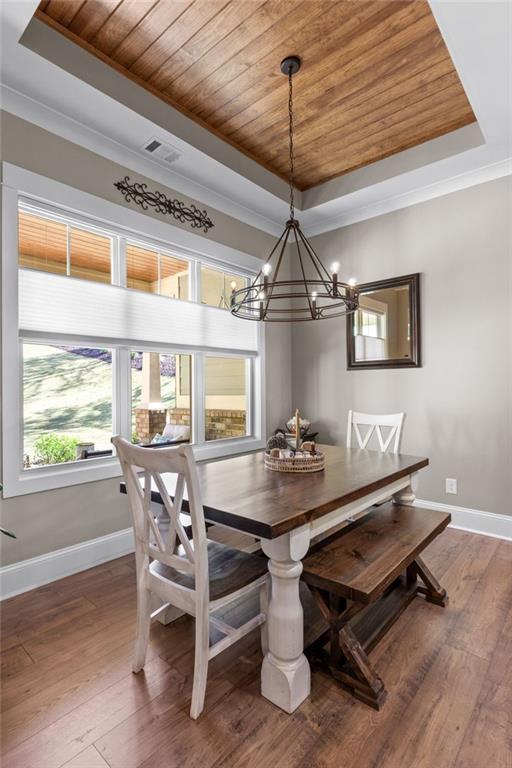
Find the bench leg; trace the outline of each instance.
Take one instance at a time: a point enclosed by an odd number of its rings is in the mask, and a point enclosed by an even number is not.
[[[443,607],[447,605],[448,599],[446,590],[442,587],[421,557],[417,556],[414,562],[414,566],[425,585],[425,588],[419,586],[417,591],[424,595],[427,601]]]
[[[418,572],[415,565],[414,560],[406,569],[406,579],[407,585],[411,586],[417,583],[417,578]]]
[[[329,603],[329,639],[330,657],[329,666],[335,668],[340,667],[343,661],[341,649],[338,639],[338,629],[335,622],[336,617],[346,610],[346,601],[331,593],[328,595]]]
[[[325,636],[311,650],[318,658],[323,667],[327,667],[329,673],[356,697],[376,709],[380,709],[387,695],[383,682],[373,667],[364,649],[347,622],[364,607],[354,602],[348,608],[346,600],[309,586],[319,608],[329,625],[329,637],[330,645],[328,657],[320,646]]]
[[[341,651],[355,676],[349,675],[344,676],[343,681],[345,685],[352,688],[353,695],[378,710],[380,709],[387,695],[383,682],[375,670],[363,648],[350,628],[346,626],[339,630],[338,640]]]

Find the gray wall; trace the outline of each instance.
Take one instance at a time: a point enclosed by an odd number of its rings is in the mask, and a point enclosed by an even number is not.
[[[512,180],[509,176],[312,238],[313,246],[326,263],[341,261],[340,274],[347,278],[355,274],[361,283],[420,271],[421,281],[423,368],[396,370],[346,371],[345,319],[298,324],[292,330],[292,406],[301,408],[328,443],[344,444],[348,409],[378,413],[406,411],[402,452],[430,457],[430,467],[420,473],[419,498],[508,515],[512,514],[512,228]],[[458,495],[445,495],[446,477],[458,479]]]
[[[0,536],[1,562],[5,565],[127,528],[131,524],[125,499],[119,492],[119,479],[112,479],[18,497],[0,501],[2,524],[16,532],[17,541]],[[113,186],[113,181],[123,177],[130,170],[9,114],[1,112],[1,159],[119,204],[126,204]],[[269,431],[289,417],[291,406],[291,332],[289,328],[273,326],[266,331],[267,371],[267,422]],[[216,225],[205,238],[213,240],[263,258],[276,240],[267,234],[197,201],[191,201],[206,207]],[[188,202],[189,198],[158,183],[159,189]],[[152,186],[156,183],[137,173],[136,178]],[[173,225],[189,228],[172,220]],[[151,211],[148,216],[160,216]]]
[[[267,330],[267,422],[269,432],[288,417],[292,407],[300,407],[319,429],[325,442],[343,443],[348,408],[381,412],[403,410],[407,412],[403,448],[410,453],[430,456],[431,467],[421,473],[420,497],[509,515],[512,488],[511,297],[512,236],[510,219],[512,189],[509,177],[313,238],[314,244],[327,263],[339,259],[343,276],[356,275],[361,282],[418,271],[422,273],[423,368],[417,370],[346,372],[344,320],[333,320],[316,324],[299,324],[291,331],[290,326],[270,325]],[[116,478],[2,501],[2,523],[18,532],[16,542],[0,537],[4,565],[126,528],[130,523],[125,500],[119,493]],[[130,171],[8,114],[2,112],[2,159],[119,203],[120,199],[112,188],[112,179]],[[210,208],[216,226],[209,238],[263,257],[274,238]],[[445,496],[444,477],[456,477],[460,483],[458,496]]]
[[[206,208],[215,225],[205,237],[242,251],[263,257],[274,241],[272,236],[223,213],[200,201],[194,200],[139,173],[122,166],[2,110],[0,114],[1,155],[3,160],[118,204],[134,209],[133,204],[125,203],[119,191],[114,188],[113,183],[128,174],[138,181],[146,182],[150,188],[156,187],[171,197],[177,197],[188,205],[192,202]],[[190,231],[190,225],[171,219],[172,225]],[[162,215],[150,210],[147,215],[162,220]],[[202,231],[194,230],[195,234],[203,235]],[[137,206],[137,212],[143,211]]]

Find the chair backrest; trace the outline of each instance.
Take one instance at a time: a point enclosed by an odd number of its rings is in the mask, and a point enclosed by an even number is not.
[[[126,482],[128,497],[132,514],[137,550],[162,563],[183,572],[193,574],[196,580],[208,580],[208,565],[206,529],[196,466],[191,445],[185,445],[169,448],[152,449],[135,446],[118,435],[112,438]],[[155,521],[151,506],[151,487],[153,479],[170,519],[168,535],[164,538]],[[188,510],[191,518],[193,541],[189,541],[180,518],[185,489],[188,497]],[[162,473],[173,473],[177,475],[173,502],[162,478]],[[138,475],[141,469],[144,473],[144,488]]]
[[[375,431],[381,452],[385,452],[389,449],[394,453],[398,452],[405,413],[387,414],[366,414],[350,410],[348,415],[347,436],[346,447],[352,447],[352,430],[355,433],[359,448],[363,449],[367,448],[371,437]],[[381,427],[391,427],[390,431],[385,439],[382,433]],[[359,428],[360,426],[367,427],[367,431],[363,438]]]

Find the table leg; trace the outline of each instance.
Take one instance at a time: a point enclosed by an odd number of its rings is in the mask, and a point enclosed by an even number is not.
[[[271,593],[267,619],[268,625],[268,651],[263,660],[261,676],[261,687],[262,695],[288,713],[293,712],[310,694],[310,671],[309,664],[303,652],[304,644],[304,628],[303,611],[299,595],[299,584],[302,571],[302,559],[309,549],[310,535],[309,526],[305,526],[272,540],[262,539],[262,549],[269,558],[268,566],[271,577]]]
[[[418,480],[418,473],[412,473],[409,478],[409,485],[403,488],[393,495],[393,503],[399,505],[412,505],[414,502],[416,497],[415,492],[417,488]]]

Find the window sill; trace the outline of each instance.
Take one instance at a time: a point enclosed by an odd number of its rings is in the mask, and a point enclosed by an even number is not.
[[[216,440],[196,446],[194,446],[194,455],[197,461],[219,458],[251,452],[251,451],[262,450],[266,444],[264,440],[251,436],[239,438],[229,438]]]
[[[4,478],[3,499],[51,490],[118,477],[123,475],[116,457],[107,458],[88,459],[78,464],[73,463],[28,469],[11,478]],[[225,457],[263,449],[265,445],[264,441],[258,438],[249,436],[242,438],[234,438],[213,441],[209,444],[194,446],[194,457],[199,461]]]
[[[116,457],[109,457],[100,459],[88,459],[76,464],[72,462],[65,464],[24,470],[14,477],[10,478],[4,478],[3,498],[7,498],[50,490],[101,480],[119,477],[122,473]]]

